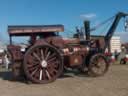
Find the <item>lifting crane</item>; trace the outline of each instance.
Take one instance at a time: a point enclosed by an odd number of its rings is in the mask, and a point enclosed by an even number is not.
[[[90,34],[93,30],[94,31],[101,26],[110,20],[114,18],[113,17],[115,18],[112,24],[107,33],[104,37],[104,43],[105,43],[103,48],[102,49],[101,48],[102,52],[106,52],[105,51],[107,47],[109,51],[110,50],[109,46],[110,40],[114,34],[115,31],[118,25],[121,18],[124,17],[124,19],[127,15],[128,17],[128,14],[126,13],[120,12],[119,11],[116,15],[110,18],[104,22],[101,23],[101,24],[94,26],[96,27],[90,28],[90,21],[86,21],[84,22],[85,34],[87,36],[83,36],[87,38],[84,40],[85,42],[89,41],[89,44],[91,39],[90,38]],[[81,33],[80,30],[77,29],[77,32],[78,34]],[[127,27],[128,23],[127,25],[128,21],[127,23],[126,21],[125,28],[127,28]],[[83,31],[82,33],[84,33]],[[79,36],[78,38],[80,38]]]
[[[104,50],[104,52],[107,47],[109,48],[109,44],[110,40],[112,37],[116,29],[116,28],[118,25],[121,18],[124,17],[128,16],[128,14],[121,12],[120,12],[116,14],[114,21],[112,24],[112,25],[108,31],[104,39],[105,39],[105,43]]]

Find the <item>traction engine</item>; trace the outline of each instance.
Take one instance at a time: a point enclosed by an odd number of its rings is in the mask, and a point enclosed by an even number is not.
[[[90,23],[89,21],[85,21],[84,24],[85,32],[83,36],[85,38],[81,39],[80,36],[80,32],[77,28],[77,34],[74,35],[74,38],[64,38],[60,36],[59,37],[59,32],[65,31],[64,30],[64,26],[59,24],[60,25],[53,25],[33,26],[8,26],[8,31],[10,39],[10,45],[8,45],[8,51],[10,55],[10,60],[12,64],[12,72],[14,77],[17,78],[22,77],[27,78],[25,79],[34,83],[47,83],[57,80],[55,79],[61,75],[62,75],[64,69],[67,68],[71,68],[71,69],[75,68],[79,69],[83,72],[87,71],[89,75],[94,77],[103,75],[107,72],[109,67],[109,63],[108,60],[104,54],[104,50],[109,46],[109,41],[111,38],[120,19],[122,17],[126,16],[126,14],[124,13],[120,13],[116,14],[115,19],[107,34],[104,39],[105,45],[106,46],[101,47],[100,41],[98,39],[96,40],[91,39],[90,32],[91,32]],[[13,44],[12,41],[12,37],[15,36],[29,36],[30,38],[29,43],[23,49],[21,46]]]

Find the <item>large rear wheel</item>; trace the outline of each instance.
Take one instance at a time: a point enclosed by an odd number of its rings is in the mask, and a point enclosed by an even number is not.
[[[57,49],[49,45],[38,45],[31,47],[26,53],[24,58],[24,62],[23,66],[24,70],[25,73],[27,78],[33,82],[36,83],[48,83],[53,81],[56,80],[57,77],[62,73],[63,69],[62,56],[61,56],[59,51],[57,51]]]

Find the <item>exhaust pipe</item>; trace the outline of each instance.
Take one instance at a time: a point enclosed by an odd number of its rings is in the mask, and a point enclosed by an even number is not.
[[[84,21],[84,26],[85,30],[86,40],[90,40],[90,21],[86,21],[88,20]]]

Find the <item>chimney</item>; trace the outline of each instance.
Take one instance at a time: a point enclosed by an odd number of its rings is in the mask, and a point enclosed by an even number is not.
[[[85,30],[86,40],[90,40],[90,21],[86,20],[85,22],[84,20],[84,26]]]

